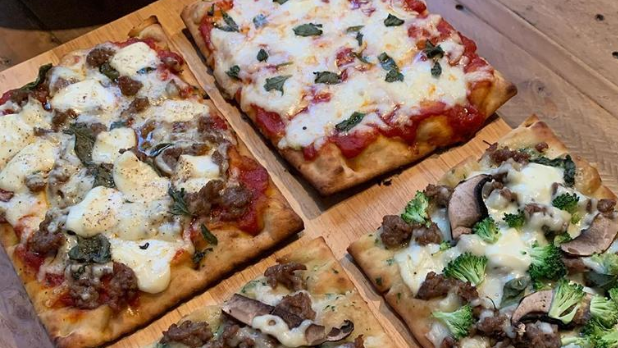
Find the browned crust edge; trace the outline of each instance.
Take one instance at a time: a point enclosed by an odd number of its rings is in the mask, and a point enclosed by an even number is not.
[[[365,235],[348,247],[348,251],[359,267],[398,315],[402,318],[415,337],[424,348],[434,348],[432,343],[425,337],[431,327],[431,312],[437,308],[437,300],[425,301],[414,298],[411,292],[401,277],[399,268],[395,262],[389,266],[386,260],[391,259],[396,252],[385,248],[379,239],[377,233],[373,232]],[[533,114],[517,128],[511,131],[497,142],[501,145],[517,148],[536,145],[540,142],[546,142],[549,146],[547,156],[552,157],[568,154],[568,150],[548,126]],[[577,168],[575,185],[579,191],[596,198],[616,198],[615,194],[602,184],[601,179],[596,168],[579,156],[572,156]],[[453,186],[465,178],[467,174],[478,168],[477,160],[470,157],[448,171],[441,179],[440,183]],[[375,281],[380,278],[380,282]]]
[[[445,117],[437,117],[433,122],[424,122],[419,128],[427,127],[428,132],[423,136],[419,136],[415,144],[411,146],[403,141],[385,137],[381,135],[359,155],[351,159],[347,159],[335,145],[330,143],[321,148],[317,158],[311,161],[305,160],[302,150],[278,149],[284,158],[289,162],[323,195],[329,195],[351,187],[402,166],[415,162],[430,154],[438,148],[453,145],[451,129],[446,123]],[[502,105],[518,92],[516,87],[505,79],[498,71],[494,71],[495,81],[487,95],[478,106],[488,118]],[[207,63],[211,68],[213,64],[212,56],[200,34],[197,18],[209,6],[209,2],[200,1],[189,5],[184,8],[181,17],[201,52],[206,58]],[[255,125],[256,116],[254,110],[244,110]],[[276,143],[271,140],[272,145],[276,147]]]
[[[74,347],[97,346],[113,340],[150,322],[174,306],[198,291],[212,285],[237,267],[262,254],[303,228],[303,223],[299,216],[293,211],[274,183],[270,179],[269,200],[265,213],[264,230],[254,238],[236,229],[230,228],[214,231],[220,241],[216,249],[205,257],[200,271],[193,269],[189,261],[172,266],[172,278],[168,290],[156,295],[141,293],[139,310],[135,312],[125,310],[120,315],[112,316],[112,312],[106,305],[91,311],[84,311],[73,308],[50,309],[44,303],[49,297],[45,294],[48,290],[35,280],[28,281],[18,260],[13,257],[13,250],[16,244],[15,235],[11,226],[7,224],[0,224],[0,236],[4,246],[24,284],[27,291],[40,318],[56,345],[60,347]],[[130,32],[130,37],[152,38],[166,45],[171,43],[155,16],[147,19]],[[255,158],[238,137],[238,153],[249,157]],[[181,75],[189,81],[196,81],[188,66]],[[206,100],[206,104],[213,110],[217,110],[212,101]]]

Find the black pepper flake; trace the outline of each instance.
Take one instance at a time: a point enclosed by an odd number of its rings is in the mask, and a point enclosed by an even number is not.
[[[149,244],[147,241],[144,245],[140,245],[139,248],[143,250],[144,250],[148,249],[149,245]]]
[[[595,19],[598,21],[603,21],[605,18],[603,14],[596,14]]]
[[[307,127],[305,126],[302,127],[303,130],[307,130]]]
[[[464,9],[464,6],[460,4],[456,4],[455,7],[456,9],[461,11],[462,10]]]

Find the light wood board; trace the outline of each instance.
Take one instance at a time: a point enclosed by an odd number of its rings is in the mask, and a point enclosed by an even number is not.
[[[391,185],[377,185],[378,180],[330,198],[322,198],[282,161],[251,126],[235,109],[224,101],[213,86],[212,76],[208,75],[198,55],[183,31],[183,25],[178,15],[183,6],[193,0],[162,0],[139,11],[10,69],[0,73],[0,90],[17,87],[33,79],[40,64],[57,62],[62,55],[74,49],[89,47],[106,40],[123,40],[130,29],[152,14],[157,16],[179,50],[184,55],[200,83],[211,95],[215,103],[226,115],[234,128],[261,163],[265,165],[277,185],[305,221],[306,229],[297,240],[291,242],[271,256],[225,280],[205,293],[183,304],[145,328],[117,342],[115,347],[138,347],[156,339],[164,329],[184,315],[201,306],[221,302],[246,282],[263,272],[265,268],[274,263],[275,258],[300,247],[314,237],[323,235],[391,337],[402,347],[416,347],[411,336],[402,323],[382,301],[351,261],[345,250],[349,244],[363,234],[378,227],[383,215],[399,212],[417,190],[436,180],[449,168],[469,156],[479,156],[489,143],[493,142],[509,130],[509,126],[499,118],[494,118],[471,142],[434,156],[387,178],[392,179]],[[501,32],[495,30],[472,10],[457,10],[455,0],[429,1],[430,9],[445,16],[455,27],[478,42],[481,54],[519,86],[520,94],[500,110],[513,126],[533,112],[538,112],[563,135],[576,152],[594,160],[598,151],[598,143],[618,134],[618,122],[604,109]],[[27,307],[17,310],[7,295],[23,298],[23,290],[13,275],[3,271],[0,275],[0,347],[28,347],[33,346],[18,335],[29,325],[35,330],[33,315]],[[601,130],[595,139],[580,140],[578,127],[564,123],[574,114],[587,114],[591,121],[605,120],[598,125]],[[0,256],[0,269],[6,270],[8,261],[5,255]],[[617,169],[608,164],[609,172]],[[462,0],[471,4],[476,0]]]

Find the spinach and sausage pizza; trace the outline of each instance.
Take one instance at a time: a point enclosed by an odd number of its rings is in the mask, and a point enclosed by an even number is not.
[[[596,169],[582,159],[571,155],[547,126],[535,117],[531,117],[497,143],[490,146],[480,160],[469,159],[446,173],[438,185],[430,185],[423,191],[418,191],[399,215],[385,216],[381,227],[351,245],[349,251],[365,273],[405,322],[423,347],[516,347],[559,348],[618,347],[618,257],[616,196],[602,184]]]
[[[237,348],[282,348],[305,347],[338,348],[391,348],[395,347],[367,306],[322,238],[318,238],[290,254],[278,260],[278,264],[268,267],[263,276],[248,283],[222,305],[210,306],[198,309],[164,331],[161,339],[153,344],[150,348],[212,348],[216,347]]]
[[[437,148],[464,141],[473,135],[496,109],[516,93],[516,89],[479,55],[475,43],[460,33],[439,15],[429,13],[422,0],[318,0],[272,1],[215,0],[198,2],[185,8],[182,17],[213,73],[225,96],[238,102],[240,107],[286,159],[323,194],[329,194],[360,183],[380,174],[422,158]]]
[[[302,228],[302,221],[292,210],[263,167],[255,160],[211,102],[204,99],[200,91],[185,81],[189,73],[183,71],[183,58],[170,50],[163,30],[152,18],[131,32],[131,38],[123,42],[109,42],[67,54],[57,66],[42,66],[35,82],[5,93],[0,100],[0,236],[4,247],[12,260],[41,319],[56,344],[63,347],[92,346],[103,344],[150,321],[184,298],[214,282],[236,265],[249,259]]]

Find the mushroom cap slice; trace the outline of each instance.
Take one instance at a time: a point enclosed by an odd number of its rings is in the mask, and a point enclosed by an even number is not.
[[[543,290],[526,296],[522,299],[512,315],[511,321],[514,326],[520,322],[525,318],[535,318],[539,316],[543,316],[549,313],[553,295],[553,290]]]
[[[222,311],[227,314],[246,325],[251,326],[252,322],[255,317],[273,313],[274,307],[238,294],[234,294],[232,298],[225,303],[222,307]]]
[[[601,213],[597,214],[588,228],[582,231],[580,235],[568,242],[561,244],[561,250],[566,253],[573,256],[590,256],[597,253],[603,253],[608,249],[614,240],[618,231],[618,223],[612,219],[607,217]]]
[[[482,190],[484,185],[493,178],[490,175],[480,174],[460,183],[455,188],[448,204],[448,217],[451,227],[451,234],[453,239],[458,239],[462,234],[471,234],[473,225],[489,213],[482,198]]]
[[[340,327],[333,327],[330,332],[326,335],[326,330],[324,326],[313,324],[309,326],[305,332],[305,336],[309,346],[316,346],[321,344],[325,342],[336,342],[344,339],[351,334],[354,329],[354,323],[346,319]]]

